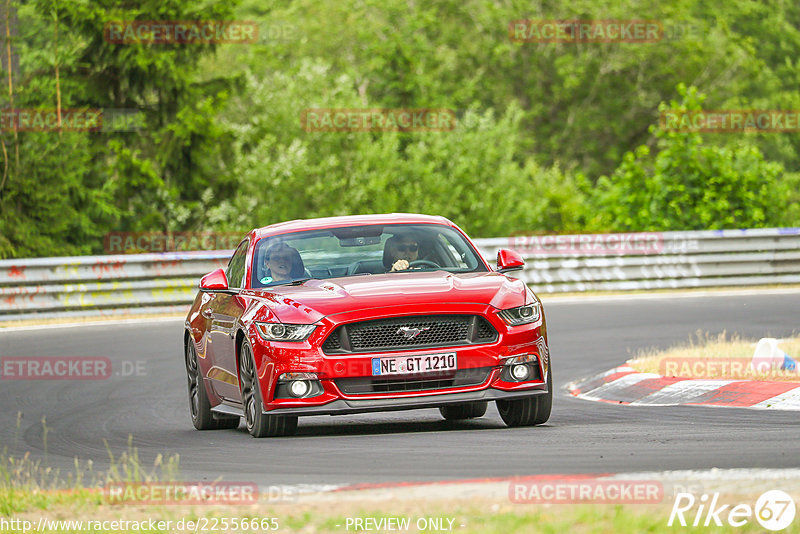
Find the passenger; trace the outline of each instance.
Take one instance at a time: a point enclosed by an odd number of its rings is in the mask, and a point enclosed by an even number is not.
[[[390,272],[394,272],[409,269],[410,263],[419,259],[419,240],[412,235],[408,234],[395,235],[386,241],[383,258],[384,267]]]
[[[267,284],[303,278],[305,273],[304,264],[298,250],[284,243],[279,243],[270,247],[265,255],[264,264],[264,271],[265,275],[259,280],[263,284]]]

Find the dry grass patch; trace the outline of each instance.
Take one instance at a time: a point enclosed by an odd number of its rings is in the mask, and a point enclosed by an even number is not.
[[[715,336],[705,333],[699,332],[685,344],[667,350],[647,349],[640,352],[626,363],[638,372],[658,374],[664,376],[687,378],[716,379],[733,379],[767,381],[800,381],[800,366],[794,370],[782,370],[776,367],[770,368],[754,369],[751,365],[757,340],[744,338],[736,334],[729,335],[725,332]],[[781,340],[779,347],[792,358],[800,361],[800,337],[795,336]]]

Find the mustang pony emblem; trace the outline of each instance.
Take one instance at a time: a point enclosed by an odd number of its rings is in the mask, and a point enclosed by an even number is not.
[[[402,334],[405,339],[413,339],[417,337],[420,333],[431,329],[428,327],[419,328],[413,327],[400,327],[396,333],[398,334]]]

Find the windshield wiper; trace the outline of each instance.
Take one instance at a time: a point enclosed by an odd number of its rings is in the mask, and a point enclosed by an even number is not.
[[[301,278],[303,279],[298,279],[286,282],[277,283],[275,284],[271,284],[267,287],[290,286],[297,285],[301,285],[306,282],[310,280],[314,280],[317,278]]]

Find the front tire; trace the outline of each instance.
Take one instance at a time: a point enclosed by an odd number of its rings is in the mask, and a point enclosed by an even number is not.
[[[294,435],[296,431],[298,420],[297,416],[276,416],[263,413],[262,397],[256,375],[252,350],[248,342],[244,341],[239,352],[240,374],[240,384],[246,425],[249,433],[256,438],[287,436]]]
[[[186,345],[185,356],[190,406],[190,412],[192,423],[197,430],[238,429],[240,418],[214,418],[203,380],[202,373],[199,368],[196,351],[193,343],[190,339]]]
[[[551,413],[553,392],[552,389],[552,374],[549,368],[546,382],[548,389],[547,393],[525,398],[512,400],[497,400],[496,404],[501,417],[506,424],[511,427],[522,426],[529,426],[543,424],[549,419]]]
[[[488,402],[475,401],[477,402],[448,405],[440,407],[439,410],[443,418],[448,421],[469,419],[482,417],[487,412]]]

